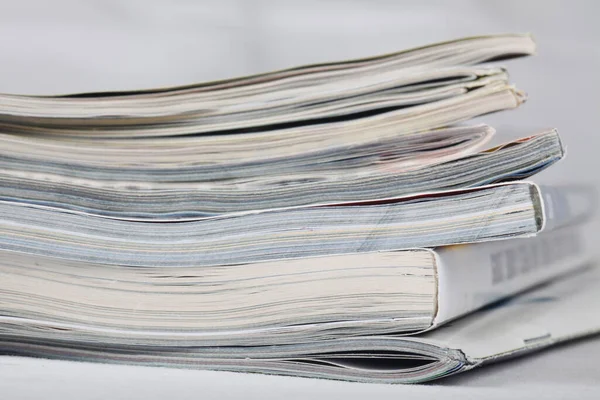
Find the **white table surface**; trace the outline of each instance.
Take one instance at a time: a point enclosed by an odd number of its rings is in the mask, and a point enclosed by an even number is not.
[[[533,32],[539,44],[538,56],[508,62],[513,82],[530,94],[529,100],[521,109],[480,118],[498,129],[498,141],[551,126],[559,128],[568,149],[568,159],[541,174],[537,182],[565,181],[575,177],[600,185],[600,162],[595,154],[600,143],[600,21],[600,1],[375,1],[371,0],[337,1],[218,0],[212,1],[139,0],[69,1],[0,1],[0,93],[42,94],[143,88],[181,84],[259,72],[302,64],[372,55],[461,36],[506,32]],[[380,398],[539,398],[600,398],[600,368],[594,361],[600,358],[600,338],[593,338],[425,385],[413,386],[356,384],[330,381],[229,373],[65,362],[0,356],[0,399],[68,399],[251,398],[363,398],[370,395]]]

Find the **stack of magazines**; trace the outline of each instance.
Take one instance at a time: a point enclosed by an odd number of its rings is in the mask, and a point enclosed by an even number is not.
[[[365,59],[306,66],[252,76],[181,87],[127,92],[91,93],[45,97],[0,94],[0,349],[1,353],[75,360],[238,371],[375,382],[423,382],[473,368],[481,364],[600,331],[600,276],[590,265],[582,228],[594,209],[594,198],[584,186],[539,186],[526,179],[563,159],[565,151],[556,129],[548,129],[492,148],[493,127],[467,122],[480,115],[518,108],[527,96],[509,82],[507,71],[491,62],[535,53],[532,36],[515,34],[467,38]],[[537,285],[537,290],[498,302]]]

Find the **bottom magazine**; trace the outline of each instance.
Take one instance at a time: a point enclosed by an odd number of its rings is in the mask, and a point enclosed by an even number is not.
[[[87,361],[261,373],[367,382],[396,383],[415,383],[429,381],[461,372],[502,359],[519,355],[600,332],[600,268],[594,263],[585,265],[567,276],[552,281],[520,295],[498,303],[435,330],[411,337],[389,335],[326,340],[316,343],[263,346],[199,347],[107,346],[103,343],[79,345],[48,341],[25,341],[19,338],[3,337],[0,345],[3,354]]]

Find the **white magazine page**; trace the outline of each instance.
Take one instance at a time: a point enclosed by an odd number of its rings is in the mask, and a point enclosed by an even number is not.
[[[544,216],[544,225],[543,230],[548,231],[573,223],[573,221],[589,221],[598,209],[598,195],[596,189],[592,186],[588,184],[578,184],[548,185],[537,185],[540,191]]]
[[[438,280],[438,306],[434,324],[436,326],[473,311],[493,302],[521,291],[577,268],[589,260],[591,256],[585,242],[585,237],[580,226],[568,226],[553,231],[543,232],[533,238],[504,240],[470,245],[462,245],[443,247],[435,250]]]
[[[600,332],[600,266],[590,263],[572,275],[552,282],[522,295],[497,304],[487,309],[451,323],[439,329],[423,334],[420,338],[427,342],[451,349],[460,349],[473,365],[555,344],[564,341]]]

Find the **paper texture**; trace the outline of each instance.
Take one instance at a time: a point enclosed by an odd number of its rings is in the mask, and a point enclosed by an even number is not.
[[[477,309],[488,304],[565,273],[578,267],[590,258],[586,251],[580,227],[572,226],[543,233],[536,237],[492,242],[474,245],[459,245],[435,249],[438,278],[438,308],[434,322],[436,326]]]
[[[600,268],[595,264],[590,264],[572,276],[559,280],[476,313],[423,336],[420,340],[452,349],[459,349],[466,356],[470,363],[477,364],[549,346],[567,340],[600,332],[600,314],[597,310],[600,306]]]

